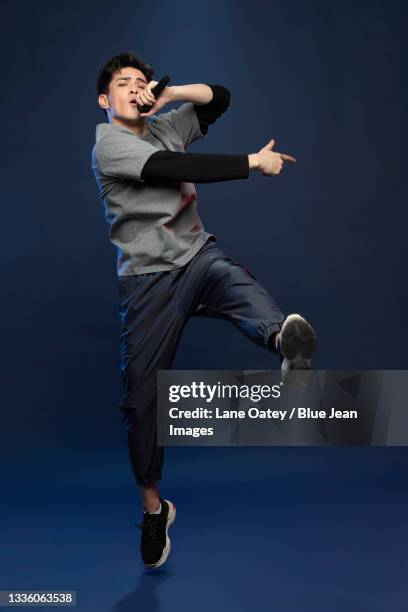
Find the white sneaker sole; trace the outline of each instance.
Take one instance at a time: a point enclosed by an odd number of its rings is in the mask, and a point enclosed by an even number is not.
[[[311,369],[311,358],[316,348],[316,335],[314,330],[310,324],[299,314],[291,314],[285,320],[280,331],[279,342],[280,340],[280,349],[284,359],[282,363],[282,371],[297,369]]]
[[[171,550],[171,543],[170,539],[168,535],[168,530],[170,526],[174,523],[176,516],[176,507],[173,503],[168,500],[163,500],[166,501],[169,507],[169,511],[166,526],[166,544],[163,551],[161,558],[154,564],[146,564],[146,567],[153,568],[158,568],[166,562]]]

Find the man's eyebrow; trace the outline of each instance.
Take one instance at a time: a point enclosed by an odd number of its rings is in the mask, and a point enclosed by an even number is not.
[[[119,77],[115,80],[129,80],[132,78],[129,76],[125,77]],[[136,80],[138,80],[146,84],[147,84],[147,81],[139,77],[137,77]]]

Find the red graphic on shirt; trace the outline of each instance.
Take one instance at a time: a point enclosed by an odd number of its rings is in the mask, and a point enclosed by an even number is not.
[[[180,183],[180,189],[182,198],[180,206],[174,216],[171,220],[164,224],[164,227],[170,229],[172,225],[176,222],[178,217],[186,208],[190,206],[196,202],[197,198],[197,194],[193,186],[193,191],[189,190],[186,194],[184,187],[186,183]],[[200,222],[199,218],[192,229],[198,227],[197,223],[201,223]]]
[[[191,205],[196,199],[196,194],[194,193],[189,193],[182,201],[181,206],[177,213],[178,214],[185,208]]]

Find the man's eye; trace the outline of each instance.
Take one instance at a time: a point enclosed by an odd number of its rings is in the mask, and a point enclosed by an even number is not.
[[[146,88],[146,86],[140,87],[142,86],[138,86],[138,89],[145,90]],[[119,83],[118,86],[120,87],[125,85],[125,83]]]

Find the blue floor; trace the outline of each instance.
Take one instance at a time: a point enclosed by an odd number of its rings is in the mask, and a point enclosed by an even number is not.
[[[177,504],[177,519],[170,531],[173,552],[161,570],[145,571],[138,555],[139,532],[133,523],[141,520],[140,502],[130,474],[125,448],[82,454],[71,450],[50,460],[50,453],[3,477],[0,589],[76,590],[78,610],[122,612],[190,611],[325,612],[407,612],[408,574],[407,538],[408,496],[406,486],[408,449],[394,448],[167,448],[166,465],[160,493]]]

